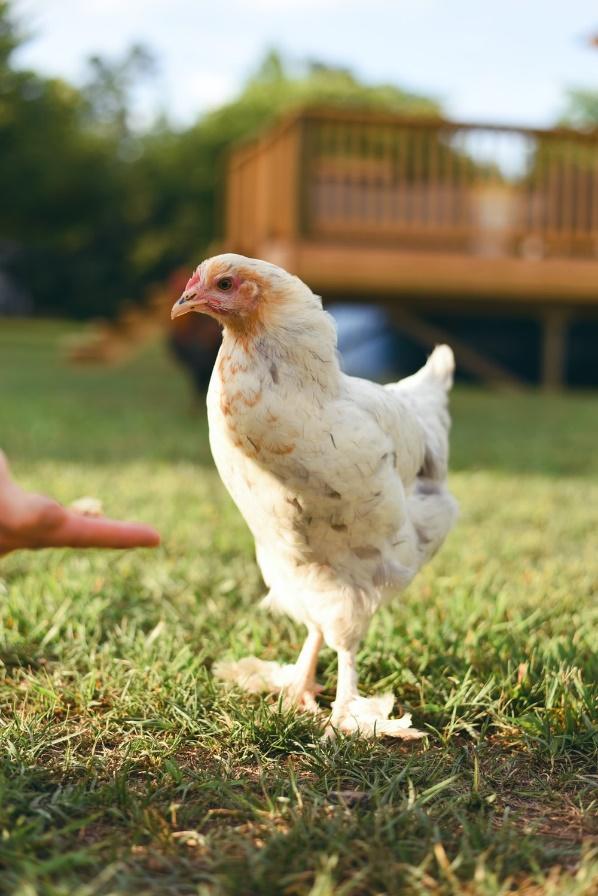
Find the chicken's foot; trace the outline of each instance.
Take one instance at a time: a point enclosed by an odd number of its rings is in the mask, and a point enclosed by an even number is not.
[[[411,727],[411,715],[407,712],[399,719],[389,719],[394,703],[394,696],[390,693],[378,696],[366,697],[360,696],[357,688],[356,649],[338,650],[338,677],[336,698],[332,706],[332,713],[325,734],[329,738],[334,737],[338,731],[349,734],[357,733],[365,737],[382,737],[386,736],[410,740],[422,738],[425,733]]]
[[[243,658],[237,661],[219,662],[214,667],[214,673],[219,679],[253,693],[282,693],[284,704],[316,714],[319,710],[315,695],[322,689],[316,684],[315,676],[318,654],[322,644],[322,634],[315,629],[310,630],[295,664],[283,665],[273,661],[265,661],[253,656]]]

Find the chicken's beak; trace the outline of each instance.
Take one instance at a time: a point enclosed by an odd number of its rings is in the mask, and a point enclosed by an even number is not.
[[[171,319],[173,320],[178,317],[200,308],[205,304],[198,294],[197,290],[187,290],[182,295],[173,306],[171,312]]]

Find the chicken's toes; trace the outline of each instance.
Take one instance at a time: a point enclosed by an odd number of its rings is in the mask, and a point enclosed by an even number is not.
[[[221,661],[214,664],[213,669],[214,676],[230,686],[236,686],[251,693],[278,693],[291,685],[293,680],[294,665],[283,665],[273,661],[265,661],[253,656],[249,656],[235,661]]]
[[[325,737],[332,738],[339,732],[347,734],[357,734],[362,737],[369,738],[391,737],[406,740],[416,740],[426,736],[425,732],[411,727],[411,713],[405,713],[400,719],[388,719],[395,699],[390,694],[370,698],[360,697],[355,698],[345,705],[340,707],[333,707],[333,713],[325,733]]]
[[[310,681],[307,687],[303,675],[299,681],[296,666],[291,664],[283,665],[273,661],[265,661],[253,656],[249,656],[236,661],[219,661],[213,667],[214,676],[230,686],[236,686],[250,693],[259,693],[282,694],[282,706],[312,713],[320,712],[315,697],[323,688]]]

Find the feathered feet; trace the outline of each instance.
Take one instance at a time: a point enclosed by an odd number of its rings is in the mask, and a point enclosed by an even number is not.
[[[390,692],[384,695],[368,697],[357,696],[341,705],[333,704],[333,713],[326,729],[326,737],[334,737],[338,730],[347,734],[358,733],[365,738],[382,737],[391,737],[406,740],[416,740],[425,736],[425,732],[411,727],[411,713],[404,713],[400,719],[389,719],[394,703],[394,697]]]
[[[235,685],[251,693],[282,694],[285,705],[316,714],[321,713],[315,697],[321,690],[315,678],[318,653],[322,645],[322,634],[316,630],[310,630],[295,664],[284,665],[250,656],[237,661],[219,662],[213,667],[215,676],[229,685]],[[417,740],[425,734],[411,727],[411,716],[407,712],[399,719],[389,719],[394,703],[393,694],[369,697],[359,696],[357,690],[356,649],[338,649],[338,674],[337,693],[325,734],[329,738],[335,736],[338,731],[349,734],[358,733],[364,737],[392,737],[407,740]]]
[[[298,664],[281,664],[250,656],[236,661],[220,662],[215,665],[213,670],[216,677],[230,686],[237,686],[250,693],[282,694],[284,705],[316,715],[322,712],[315,698],[322,689],[313,679],[307,682]],[[333,704],[333,711],[325,730],[325,737],[332,740],[338,732],[346,734],[357,733],[364,738],[389,737],[405,740],[417,740],[425,736],[424,732],[411,727],[411,716],[408,712],[398,719],[389,719],[394,703],[394,696],[388,693],[380,696],[364,697],[358,696],[340,706]]]
[[[259,693],[282,694],[285,704],[315,714],[320,711],[315,696],[322,689],[311,676],[306,676],[299,663],[283,665],[273,661],[265,661],[253,656],[249,656],[236,661],[222,662],[216,663],[213,669],[215,676],[229,685],[235,685],[248,692],[255,694]]]

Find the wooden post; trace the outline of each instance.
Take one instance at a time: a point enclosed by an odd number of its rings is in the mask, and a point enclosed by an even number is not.
[[[543,320],[542,365],[542,385],[544,389],[552,391],[562,389],[565,384],[565,374],[567,331],[567,314],[563,309],[553,308],[546,311]]]

